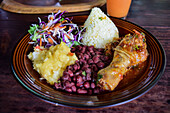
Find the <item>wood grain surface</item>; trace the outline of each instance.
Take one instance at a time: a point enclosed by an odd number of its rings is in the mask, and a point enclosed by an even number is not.
[[[161,78],[155,86],[149,91],[141,97],[128,103],[118,106],[109,108],[93,110],[80,110],[67,108],[59,106],[55,106],[40,100],[40,99],[30,93],[21,86],[15,79],[12,72],[10,65],[11,61],[12,51],[16,44],[17,40],[26,34],[28,29],[29,29],[29,25],[38,21],[37,17],[42,17],[43,19],[45,15],[31,15],[17,14],[5,11],[0,8],[0,79],[1,77],[0,84],[0,113],[169,113],[170,111],[170,51],[170,6],[170,0],[132,0],[131,8],[128,15],[127,20],[137,24],[152,33],[160,42],[164,48],[166,53],[167,61],[167,65],[164,73]],[[71,13],[67,15],[87,14],[90,12],[88,11],[86,12]],[[106,8],[104,5],[101,9],[106,12]]]
[[[41,14],[54,12],[55,13],[59,11],[57,10],[61,10],[62,12],[66,10],[70,12],[86,11],[91,9],[92,7],[103,6],[106,2],[106,0],[77,0],[71,1],[67,0],[63,0],[60,2],[59,2],[56,0],[25,0],[27,1],[21,0],[3,0],[3,1],[0,6],[4,10],[16,13],[27,14]]]

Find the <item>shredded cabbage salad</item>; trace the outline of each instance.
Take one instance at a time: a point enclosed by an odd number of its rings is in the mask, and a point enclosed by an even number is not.
[[[37,24],[32,24],[32,25],[28,31],[31,34],[30,39],[33,41],[28,43],[31,44],[39,44],[39,46],[44,46],[45,48],[49,48],[50,46],[60,44],[61,40],[62,41],[68,46],[71,48],[73,46],[79,45],[81,44],[80,40],[82,39],[81,33],[86,29],[84,28],[82,28],[72,22],[72,17],[70,20],[68,17],[64,17],[64,15],[63,14],[67,11],[62,12],[59,10],[56,14],[52,13],[53,14],[48,15],[48,21],[47,23],[41,20],[42,19],[38,17],[39,21],[39,25]]]

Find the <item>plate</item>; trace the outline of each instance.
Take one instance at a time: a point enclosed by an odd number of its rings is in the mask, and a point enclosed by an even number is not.
[[[27,34],[19,40],[15,47],[13,51],[12,61],[11,66],[15,77],[20,84],[30,92],[41,99],[53,104],[58,105],[84,109],[90,109],[108,107],[114,106],[126,103],[135,99],[139,97],[145,93],[153,87],[157,82],[159,80],[165,69],[166,63],[166,59],[165,52],[163,48],[157,39],[150,33],[146,30],[139,26],[131,22],[124,20],[112,17],[109,18],[115,23],[119,30],[120,36],[123,36],[129,33],[133,33],[133,29],[136,29],[137,31],[145,33],[147,45],[148,53],[149,51],[149,56],[146,62],[147,66],[140,77],[136,80],[134,81],[130,84],[115,91],[107,93],[89,96],[88,95],[84,95],[72,94],[60,91],[55,90],[51,87],[39,81],[39,74],[34,70],[33,69],[31,61],[27,58],[27,56],[33,49],[32,45],[29,45],[28,42],[30,42],[29,34]],[[79,25],[83,25],[88,16],[86,15],[82,15],[84,16],[73,16],[73,22],[78,24]]]

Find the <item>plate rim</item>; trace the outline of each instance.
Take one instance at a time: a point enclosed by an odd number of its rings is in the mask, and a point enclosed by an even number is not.
[[[13,62],[14,53],[18,44],[23,38],[23,37],[27,35],[28,33],[23,36],[19,38],[14,47],[12,51],[11,64],[11,66],[10,64],[15,80],[16,78],[17,82],[19,82],[21,86],[29,92],[36,96],[37,97],[41,98],[40,99],[49,103],[61,106],[69,107],[73,108],[86,109],[91,109],[102,108],[111,107],[119,105],[124,104],[138,98],[146,93],[155,86],[164,73],[166,66],[166,64],[167,60],[165,51],[163,47],[157,38],[149,32],[149,31],[142,27],[134,23],[127,20],[125,20],[118,18],[110,16],[108,17],[111,18],[118,19],[118,20],[127,22],[136,26],[140,28],[149,34],[156,42],[159,46],[160,49],[162,53],[162,65],[160,71],[154,81],[153,81],[146,87],[141,91],[139,93],[137,96],[133,97],[135,95],[132,95],[132,97],[128,97],[131,99],[127,99],[127,98],[123,101],[119,103],[114,104],[116,103],[110,104],[112,103],[106,104],[105,102],[105,105],[95,106],[91,106],[87,105],[83,106],[77,106],[59,102],[58,103],[53,101],[51,101],[51,99],[32,90],[24,83],[23,82],[18,76],[15,71],[14,67]],[[89,16],[87,15],[73,15],[76,16]],[[72,17],[71,15],[70,17]],[[48,100],[46,99],[48,98]]]

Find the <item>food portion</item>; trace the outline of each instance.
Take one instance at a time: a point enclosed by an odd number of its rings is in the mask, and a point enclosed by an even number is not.
[[[29,32],[31,35],[30,37],[32,41],[28,43],[33,45],[34,51],[29,53],[28,58],[33,62],[33,67],[41,76],[43,78],[52,86],[54,86],[56,90],[60,90],[65,91],[70,93],[87,94],[91,95],[94,94],[98,94],[104,91],[113,91],[126,74],[132,67],[137,65],[143,62],[147,59],[148,53],[146,47],[146,40],[144,34],[134,30],[134,35],[128,34],[123,38],[119,38],[118,30],[112,21],[98,8],[93,8],[83,27],[72,22],[72,18],[65,17],[63,14],[66,12],[59,12],[48,16],[48,22],[44,22],[39,17],[39,24],[33,24],[30,28]]]
[[[72,18],[64,17],[65,10],[64,12],[58,11],[58,13],[54,14],[48,15],[48,21],[47,23],[43,21],[39,18],[39,24],[32,24],[32,25],[28,31],[31,34],[30,39],[33,41],[29,43],[32,44],[42,46],[46,48],[48,48],[53,45],[54,46],[60,44],[61,42],[62,41],[70,48],[77,45],[80,45],[80,41],[82,38],[81,34],[84,30],[85,28],[80,27],[76,24],[72,23]]]
[[[77,59],[76,55],[75,54],[70,52],[70,49],[65,43],[61,42],[60,44],[55,46],[52,46],[48,49],[41,47],[40,49],[39,46],[37,46],[34,48],[34,52],[30,52],[28,56],[29,59],[32,60],[34,69],[44,78],[52,85],[56,82],[57,82],[59,78],[63,75],[63,73],[67,66],[74,64]]]
[[[59,82],[55,83],[55,85],[56,89],[63,90],[68,91],[66,92],[71,92],[75,93],[76,92],[80,94],[96,94],[102,91],[102,90],[97,84],[98,78],[97,73],[99,70],[104,68],[110,64],[112,57],[113,56],[109,56],[105,55],[104,50],[105,49],[98,49],[93,46],[92,46],[79,45],[74,48],[72,48],[71,52],[75,53],[78,58],[78,59],[75,64],[73,64],[67,67],[65,71],[64,70],[63,75],[59,80]]]
[[[115,88],[123,78],[123,74],[124,76],[126,73],[131,67],[143,62],[147,59],[148,53],[146,47],[147,49],[146,40],[144,34],[137,32],[139,31],[134,30],[134,32],[135,32],[133,36],[129,34],[124,37],[119,44],[114,50],[114,56],[112,61],[109,66],[103,69],[98,72],[98,75],[101,75],[102,77],[99,81],[99,83],[102,87],[105,90],[109,90],[111,91],[115,89]]]
[[[93,8],[90,14],[84,24],[85,29],[86,27],[86,32],[81,36],[83,36],[82,41],[83,44],[86,45],[90,46],[92,45],[96,48],[104,48],[107,43],[112,42],[113,42],[119,39],[119,33],[117,28],[114,23],[110,20],[110,18],[105,15],[100,9],[95,7],[96,8]]]

